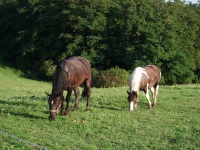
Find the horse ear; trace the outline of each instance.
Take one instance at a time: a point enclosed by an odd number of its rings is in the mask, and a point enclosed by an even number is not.
[[[132,91],[132,93],[136,99],[138,96],[138,95],[137,91]]]
[[[127,94],[130,95],[130,93],[131,92],[127,91]]]
[[[45,93],[46,95],[50,97],[52,95],[46,92]]]

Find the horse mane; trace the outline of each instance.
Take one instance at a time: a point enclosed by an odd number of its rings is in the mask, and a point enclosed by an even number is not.
[[[53,90],[52,92],[56,94],[58,94],[64,90],[64,87],[66,83],[66,80],[68,76],[68,72],[63,69],[65,68],[61,67],[57,67],[53,78],[53,87],[52,91]]]
[[[148,78],[148,75],[147,74],[142,67],[137,67],[132,73],[130,77],[129,83],[130,87],[130,92],[134,91],[137,92],[139,91],[140,87],[140,85],[142,77],[143,74],[147,75]]]

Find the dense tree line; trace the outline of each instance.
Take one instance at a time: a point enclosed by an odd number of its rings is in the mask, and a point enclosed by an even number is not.
[[[89,59],[93,67],[99,70],[104,70],[112,68],[116,66],[128,70],[132,70],[137,66],[142,66],[148,64],[155,64],[161,68],[163,76],[163,83],[168,84],[176,84],[200,82],[200,4],[185,3],[178,0],[166,2],[165,0],[0,0],[0,58],[10,62],[16,67],[21,70],[35,72],[39,75],[50,72],[55,64],[62,59],[75,55],[81,55]]]

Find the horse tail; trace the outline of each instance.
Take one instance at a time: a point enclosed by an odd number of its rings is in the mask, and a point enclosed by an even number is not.
[[[89,96],[91,94],[89,92],[91,87],[92,81],[93,77],[92,79],[93,74],[91,68],[91,66],[88,60],[86,58],[85,61],[79,60],[82,62],[86,69],[88,76],[88,78],[84,81],[83,86],[82,97],[85,98]]]
[[[85,98],[88,96],[88,88],[86,84],[88,84],[86,82],[88,81],[85,81],[83,85],[82,97]],[[90,82],[89,85],[90,83],[90,87],[91,89],[92,81],[93,78],[91,77],[91,78],[89,82]],[[91,71],[91,76],[94,76],[93,75],[93,73]]]

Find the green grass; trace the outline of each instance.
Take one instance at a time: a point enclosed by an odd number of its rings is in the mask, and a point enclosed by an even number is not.
[[[0,70],[0,149],[12,149],[17,150],[26,149],[40,149],[37,145],[47,149],[131,149],[140,149],[145,150],[152,149],[156,150],[165,149],[200,149],[200,103],[199,99],[200,85],[188,85],[166,86],[160,86],[158,101],[158,106],[150,110],[148,109],[148,105],[144,94],[140,91],[139,96],[138,109],[131,113],[129,111],[129,107],[127,101],[127,93],[128,87],[114,88],[93,88],[91,98],[91,112],[85,112],[86,100],[80,99],[80,107],[78,112],[71,111],[69,117],[58,115],[55,121],[50,122],[48,119],[49,114],[48,109],[47,97],[44,92],[51,92],[51,83],[37,81],[24,78],[21,74],[1,65]],[[74,94],[70,106],[73,107]],[[28,144],[27,142],[33,143]]]

